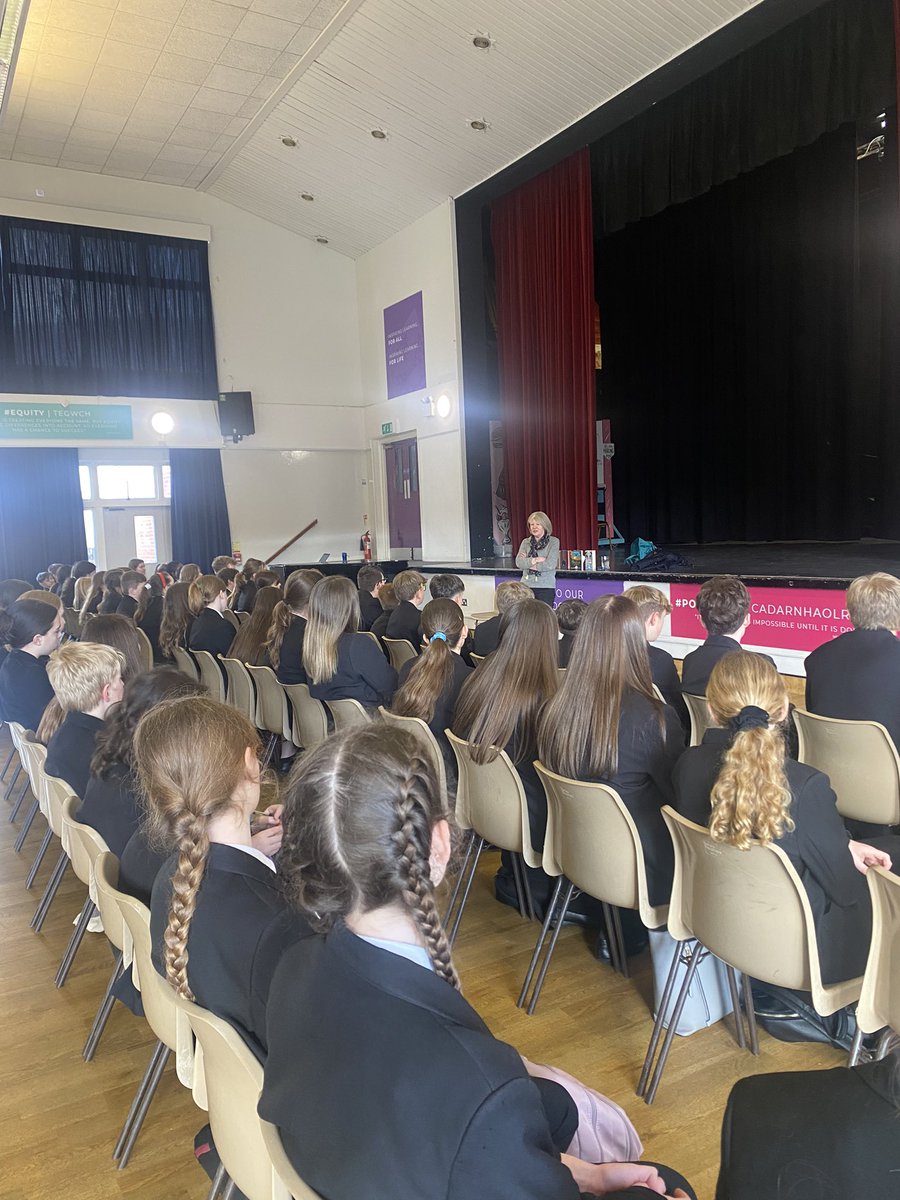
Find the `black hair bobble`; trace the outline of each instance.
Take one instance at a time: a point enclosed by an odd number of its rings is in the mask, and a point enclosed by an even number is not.
[[[770,717],[768,712],[757,706],[749,705],[742,708],[739,713],[729,719],[727,723],[728,729],[735,733],[743,732],[758,728],[764,728],[769,725]]]

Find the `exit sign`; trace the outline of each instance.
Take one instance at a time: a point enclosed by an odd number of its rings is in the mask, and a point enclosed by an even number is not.
[[[389,435],[393,433],[393,422],[389,422],[381,424],[381,431],[382,435]]]

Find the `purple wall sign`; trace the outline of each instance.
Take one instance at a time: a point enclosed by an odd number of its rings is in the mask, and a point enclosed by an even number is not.
[[[419,292],[384,309],[384,326],[387,391],[388,400],[426,388],[426,378],[423,309],[423,293]]]
[[[621,594],[624,590],[624,582],[620,580],[583,578],[571,577],[573,578],[557,578],[556,592],[554,608],[567,599],[580,599],[588,603],[604,595],[611,594]],[[512,576],[496,576],[494,580],[495,588],[504,582],[508,582]]]

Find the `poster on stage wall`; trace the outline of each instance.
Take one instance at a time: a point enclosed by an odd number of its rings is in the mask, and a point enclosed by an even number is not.
[[[840,590],[749,586],[751,623],[743,639],[743,645],[809,652],[853,627],[845,603],[844,593]],[[696,597],[700,586],[673,583],[670,587],[670,600],[672,604],[671,633],[673,637],[704,639],[706,634],[696,610]]]
[[[424,389],[426,385],[426,374],[423,313],[423,293],[420,291],[384,309],[384,327],[387,392],[387,398],[391,399]]]

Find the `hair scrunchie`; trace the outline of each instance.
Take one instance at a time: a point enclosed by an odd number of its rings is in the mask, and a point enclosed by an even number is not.
[[[438,631],[433,634],[429,640],[431,642],[437,640],[441,640],[447,643],[447,635],[442,631]]]
[[[768,727],[770,720],[769,712],[757,706],[749,705],[742,708],[739,713],[729,719],[727,723],[728,729],[735,733],[743,732],[754,729]]]

